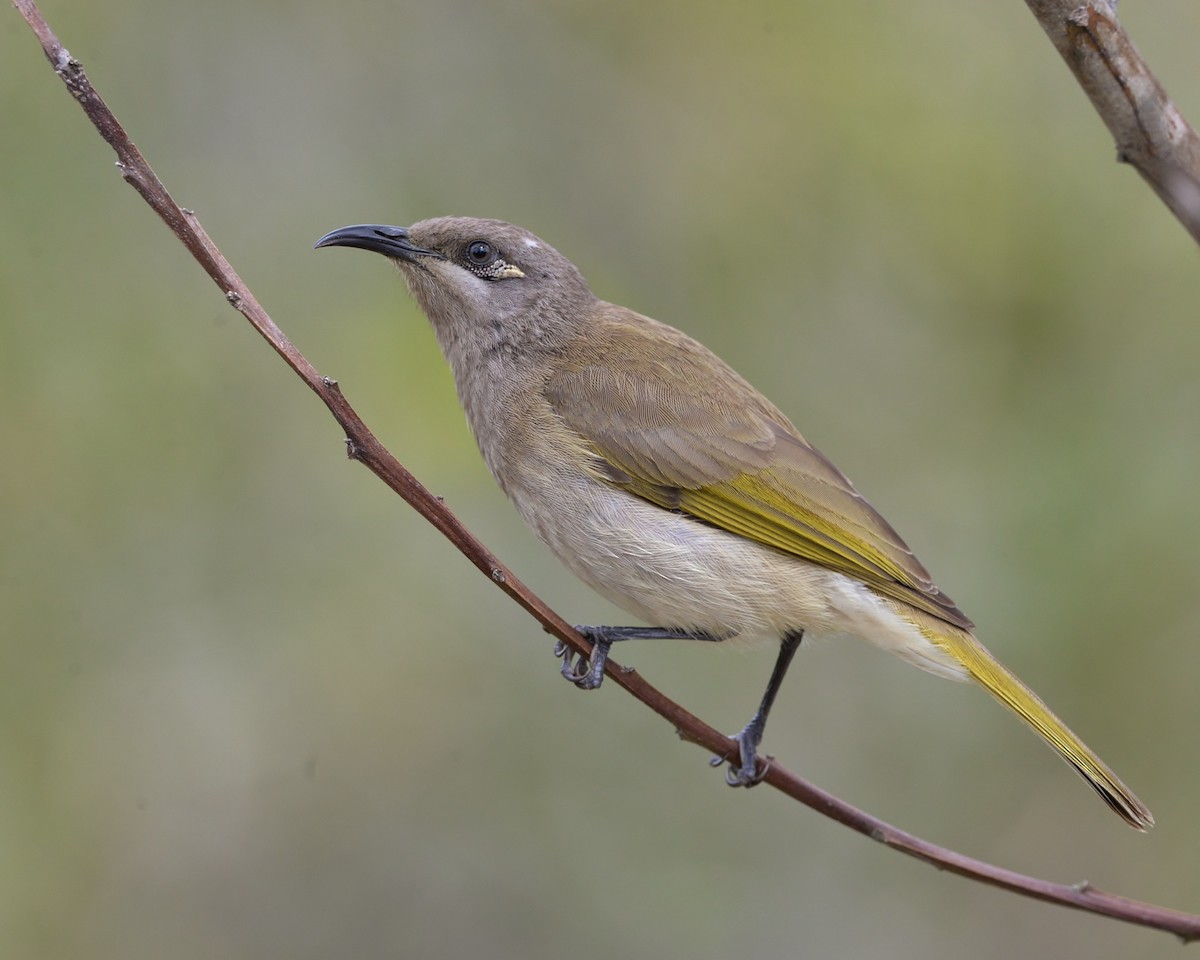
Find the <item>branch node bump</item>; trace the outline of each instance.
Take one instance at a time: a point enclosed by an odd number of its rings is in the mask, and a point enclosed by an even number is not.
[[[503,570],[495,566],[490,572],[491,579],[499,584],[503,584],[507,582],[507,578]],[[438,499],[441,500],[440,496]]]

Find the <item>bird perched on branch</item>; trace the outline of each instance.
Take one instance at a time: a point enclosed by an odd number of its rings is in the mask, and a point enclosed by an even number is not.
[[[1105,764],[975,638],[973,624],[936,585],[905,543],[837,468],[802,436],[787,417],[712,352],[677,329],[596,297],[574,264],[530,232],[505,222],[469,218],[437,218],[410,226],[356,225],[334,230],[316,243],[374,250],[393,260],[431,324],[450,366],[472,430],[492,475],[529,525],[570,570],[605,596],[652,627],[577,627],[593,644],[590,660],[576,661],[562,649],[563,674],[583,688],[599,687],[611,643],[632,638],[677,638],[716,642],[759,637],[779,642],[778,656],[760,706],[736,739],[740,749],[725,777],[731,785],[752,786],[766,770],[757,753],[771,707],[802,636],[850,635],[862,638],[929,672],[955,679],[973,679],[1024,720],[1070,763],[1121,818],[1139,830],[1153,825],[1152,814]]]

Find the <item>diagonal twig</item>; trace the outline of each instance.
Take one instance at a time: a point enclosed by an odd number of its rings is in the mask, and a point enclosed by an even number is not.
[[[1081,5],[1078,0],[1026,0],[1027,5],[1067,64],[1116,141],[1118,159],[1133,166],[1196,241],[1200,243],[1200,138],[1175,106],[1116,17],[1116,0],[1089,0]]]
[[[181,240],[230,301],[327,407],[345,433],[349,456],[361,462],[450,540],[473,564],[536,619],[545,630],[582,654],[590,653],[590,644],[521,582],[435,497],[383,447],[343,396],[336,382],[321,376],[275,324],[206,233],[193,213],[177,205],[87,78],[79,61],[71,57],[47,24],[33,0],[11,0],[37,36],[50,63],[101,134],[117,153],[120,172]],[[816,811],[872,839],[949,872],[1037,899],[1173,933],[1187,941],[1200,939],[1200,916],[1133,900],[1092,888],[1088,883],[1065,885],[1022,875],[933,844],[881,821],[807,782],[773,761],[765,763],[765,782]],[[669,699],[634,672],[608,660],[607,677],[673,725],[681,737],[719,756],[737,757],[738,744]]]

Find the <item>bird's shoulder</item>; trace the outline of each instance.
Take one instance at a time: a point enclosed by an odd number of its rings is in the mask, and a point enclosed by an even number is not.
[[[830,460],[807,441],[783,413],[714,353],[678,329],[612,304],[598,301],[578,342],[566,344],[547,380],[543,393],[555,415],[592,451],[597,476],[640,497],[857,578],[887,594],[968,629],[971,623],[939,589],[904,541]]]
[[[556,412],[593,442],[632,454],[639,449],[653,455],[659,466],[644,464],[654,478],[669,483],[702,484],[738,471],[767,465],[779,430],[800,436],[785,415],[711,350],[678,329],[617,305],[598,300],[578,339],[565,344],[544,391]],[[698,455],[704,450],[706,464],[687,465],[688,454]]]

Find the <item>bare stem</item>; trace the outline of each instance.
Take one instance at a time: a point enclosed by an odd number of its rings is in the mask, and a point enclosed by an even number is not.
[[[456,546],[481,571],[528,612],[549,632],[583,654],[591,651],[588,642],[513,575],[459,520],[386,450],[344,398],[336,382],[321,376],[277,327],[202,228],[194,214],[179,208],[89,81],[80,64],[63,47],[32,0],[12,0],[39,39],[49,61],[103,137],[115,149],[122,175],[162,218],[220,288],[230,303],[241,312],[279,355],[322,400],[346,434],[348,454],[363,463]],[[1174,933],[1186,941],[1200,939],[1200,917],[1107,893],[1085,884],[1065,885],[1022,875],[938,846],[900,830],[832,796],[770,760],[764,781],[814,810],[892,848],[962,876],[1048,902]],[[737,757],[738,744],[669,699],[634,672],[608,660],[607,676],[675,727],[681,737],[716,755]]]
[[[1080,4],[1078,0],[1025,0],[1028,6],[1054,44],[1115,139],[1119,161],[1132,164],[1196,241],[1200,242],[1200,138],[1175,106],[1117,19],[1115,2],[1095,0]]]

